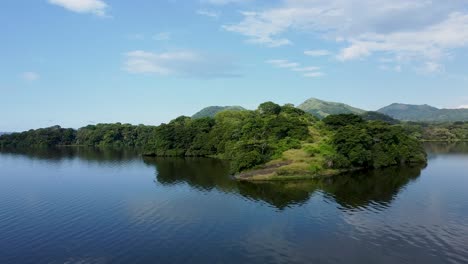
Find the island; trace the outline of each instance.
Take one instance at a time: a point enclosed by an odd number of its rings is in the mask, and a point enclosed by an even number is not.
[[[348,171],[406,165],[426,162],[426,154],[420,140],[405,131],[404,126],[379,120],[367,120],[354,113],[330,115],[320,119],[312,114],[288,104],[281,106],[272,102],[264,102],[255,110],[224,108],[211,116],[193,117],[181,116],[167,123],[156,126],[121,124],[108,124],[88,125],[77,130],[62,128],[58,126],[0,136],[0,147],[26,147],[63,146],[74,145],[136,147],[145,156],[213,157],[230,161],[232,175],[239,180],[255,181],[299,179],[329,176]]]

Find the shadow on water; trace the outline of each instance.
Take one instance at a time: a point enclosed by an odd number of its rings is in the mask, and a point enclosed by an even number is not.
[[[468,153],[468,142],[450,142],[452,143],[446,142],[426,142],[424,145],[425,148],[427,153],[431,156],[437,154],[464,154]]]
[[[423,166],[405,166],[403,167],[393,167],[382,169],[363,172],[357,172],[338,176],[327,179],[321,181],[321,188],[339,204],[345,208],[360,208],[368,206],[370,204],[378,204],[385,207],[389,205],[406,185],[415,180],[420,176]]]
[[[417,178],[420,174],[423,167],[399,167],[340,175],[320,180],[295,181],[287,182],[268,182],[258,183],[238,182],[229,177],[229,163],[221,160],[202,158],[161,158],[141,157],[136,150],[129,149],[75,147],[63,147],[54,149],[2,150],[2,154],[27,156],[32,159],[46,160],[50,162],[59,162],[63,160],[77,159],[100,164],[113,163],[121,163],[131,161],[142,161],[148,166],[155,166],[155,181],[163,186],[171,186],[179,184],[186,184],[195,189],[203,191],[217,190],[242,196],[250,200],[266,202],[280,210],[293,206],[298,206],[307,202],[316,191],[324,193],[325,199],[330,199],[337,202],[344,209],[365,207],[372,204],[388,205],[406,185]]]
[[[26,156],[32,159],[51,161],[49,162],[77,159],[91,162],[100,163],[113,162],[111,163],[129,161],[141,159],[137,150],[125,148],[108,148],[86,147],[67,147],[43,148],[34,148],[26,149],[22,148],[0,149],[0,153],[17,156]]]
[[[206,159],[192,158],[188,159],[178,158],[144,158],[144,163],[156,166],[156,181],[163,185],[172,185],[182,183],[186,183],[197,189],[210,190],[215,189],[225,192],[237,193],[251,200],[263,201],[281,210],[288,207],[300,205],[308,201],[316,190],[324,192],[327,199],[332,199],[345,208],[351,208],[364,207],[370,204],[388,205],[397,195],[402,188],[419,176],[423,167],[395,167],[378,170],[346,174],[319,180],[310,180],[283,182],[268,182],[254,183],[234,181],[229,175],[229,163],[213,159]]]

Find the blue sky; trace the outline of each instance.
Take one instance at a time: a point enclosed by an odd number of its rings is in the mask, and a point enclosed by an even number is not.
[[[0,131],[18,131],[58,124],[64,127],[78,127],[88,124],[104,122],[126,122],[134,124],[159,124],[181,115],[190,115],[203,107],[211,105],[240,105],[251,109],[265,101],[298,104],[310,97],[343,102],[372,111],[394,102],[421,104],[425,103],[440,107],[456,108],[468,105],[468,0],[440,1],[416,0],[277,0],[271,1],[249,0],[138,0],[128,1],[106,0],[4,0],[0,9],[0,42],[0,83],[1,105]]]

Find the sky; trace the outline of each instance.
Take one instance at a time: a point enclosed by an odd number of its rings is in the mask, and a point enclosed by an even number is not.
[[[0,131],[12,132],[55,125],[77,128],[88,124],[117,122],[156,125],[182,115],[191,115],[207,105],[239,105],[251,109],[266,101],[298,104],[311,97],[341,102],[368,110],[375,110],[392,103],[428,104],[438,107],[453,108],[468,107],[468,0],[392,0],[157,0],[3,0],[0,9],[0,114]]]

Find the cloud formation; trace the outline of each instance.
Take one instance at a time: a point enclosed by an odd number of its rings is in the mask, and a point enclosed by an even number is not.
[[[304,51],[304,54],[308,56],[316,57],[325,56],[332,55],[330,54],[332,53],[327,50],[308,50]]]
[[[265,62],[277,68],[281,68],[288,69],[295,72],[300,72],[305,77],[319,77],[324,75],[324,73],[320,71],[320,67],[310,66],[308,66],[302,67],[300,63],[295,62],[291,62],[287,60],[279,59],[275,59],[271,60],[268,60]]]
[[[98,0],[48,0],[48,2],[55,5],[60,6],[68,10],[78,13],[91,13],[98,16],[106,16],[106,11],[108,7],[108,6],[104,1]]]
[[[402,0],[283,0],[279,6],[258,11],[241,12],[243,19],[239,22],[222,26],[226,30],[247,36],[247,42],[261,44],[271,47],[275,47],[293,44],[293,40],[287,37],[289,32],[312,33],[327,41],[333,41],[342,48],[336,57],[342,61],[359,59],[378,54],[392,57],[400,61],[418,61],[422,64],[437,63],[447,57],[451,50],[468,46],[468,14],[465,0],[443,1],[417,0],[410,1]],[[309,51],[305,55],[318,56],[327,52]]]
[[[152,74],[162,76],[178,76],[185,77],[208,78],[222,78],[237,77],[240,75],[235,72],[236,68],[232,61],[222,57],[210,56],[206,56],[190,51],[182,51],[157,53],[140,50],[126,52],[125,56],[124,69],[128,72],[138,74]]]

